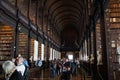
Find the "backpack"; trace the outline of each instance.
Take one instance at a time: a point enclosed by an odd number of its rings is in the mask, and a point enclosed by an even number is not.
[[[41,60],[37,60],[35,64],[37,68],[38,67],[41,67],[42,65],[42,61]]]

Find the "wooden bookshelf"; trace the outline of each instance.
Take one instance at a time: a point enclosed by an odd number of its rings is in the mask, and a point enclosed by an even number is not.
[[[117,74],[119,70],[120,62],[120,54],[117,53],[117,47],[120,46],[120,35],[119,37],[120,33],[120,5],[119,0],[110,0],[109,2],[108,9],[106,11],[106,15],[105,13],[106,19],[106,23],[105,21],[106,25],[107,29],[108,27],[107,31],[109,34],[107,37],[107,38],[110,37],[109,40],[110,45],[108,49],[109,53],[109,56],[107,56],[111,59],[109,59],[110,63],[109,61],[110,71],[110,75],[115,79],[113,80],[118,80],[118,78],[120,78]]]
[[[14,36],[14,29],[12,27],[8,26],[0,26],[0,60],[7,60],[11,58],[11,55],[14,54],[10,52],[12,52],[12,46],[13,48],[12,44],[13,46]]]
[[[19,33],[18,38],[19,36],[18,43],[18,53],[22,55],[23,57],[27,57],[27,52],[26,54],[27,50],[26,52],[27,48],[27,42],[28,38],[26,34],[22,33]]]
[[[38,57],[41,58],[41,42],[39,42],[38,49]]]
[[[110,35],[111,40],[111,44],[112,52],[111,50],[112,54],[112,62],[115,63],[119,63],[119,57],[120,59],[119,55],[120,56],[117,52],[117,47],[120,46],[120,41],[119,36],[120,38],[119,34],[120,36],[120,18],[119,20],[120,14],[120,5],[119,7],[120,3],[116,2],[118,1],[111,1],[113,0],[110,1],[109,10],[109,16],[110,22],[109,20],[110,24],[110,33],[111,37]]]
[[[30,42],[30,56],[34,56],[34,39],[32,38]]]
[[[47,46],[45,44],[44,49],[44,60],[48,59],[47,58]]]
[[[101,40],[100,27],[100,23],[98,22],[96,26],[96,38],[97,50],[99,50],[101,46]]]

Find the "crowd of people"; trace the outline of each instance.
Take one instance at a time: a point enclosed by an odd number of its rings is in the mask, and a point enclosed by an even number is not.
[[[79,61],[77,60],[70,60],[67,58],[63,58],[62,60],[60,59],[55,59],[50,61],[50,75],[51,77],[55,77],[59,75],[61,75],[61,79],[59,80],[70,80],[71,76],[72,75],[76,75],[77,73],[77,69],[79,66]]]
[[[29,74],[30,76],[29,67],[30,67],[27,60],[24,58],[19,54],[17,58],[16,59],[14,58],[11,60],[5,61],[2,65],[2,67],[5,73],[5,80],[29,80]],[[62,59],[55,59],[48,62],[50,63],[46,65],[50,66],[48,67],[50,70],[50,77],[55,77],[59,75],[61,75],[61,76],[60,80],[69,80],[71,79],[71,75],[73,75],[73,76],[77,74],[77,68],[79,68],[80,67],[79,62],[79,60],[75,59],[77,60],[69,60],[68,58],[64,58]],[[38,60],[36,60],[34,65],[36,69],[37,68],[41,68],[44,64],[43,61],[38,58]]]

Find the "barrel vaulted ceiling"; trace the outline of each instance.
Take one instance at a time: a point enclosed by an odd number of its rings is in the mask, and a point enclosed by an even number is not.
[[[44,7],[45,9],[44,14],[47,14],[48,16],[48,17],[52,23],[53,25],[54,23],[54,28],[56,28],[57,32],[60,33],[61,37],[61,43],[62,43],[61,45],[69,44],[69,45],[65,47],[68,47],[73,46],[74,42],[76,45],[76,41],[78,46],[79,44],[80,39],[81,31],[83,31],[85,24],[86,20],[85,22],[86,18],[85,20],[86,12],[87,3],[86,1],[88,0],[44,0]],[[66,28],[70,28],[71,29],[66,29]]]
[[[84,3],[83,1],[85,0],[46,0],[45,3],[45,10],[48,10],[46,11],[53,21],[57,28],[58,29],[60,29],[57,31],[61,31],[63,30],[65,26],[70,24],[73,25],[78,29],[80,28],[80,24],[82,20],[83,17],[82,16],[84,12],[83,9],[84,11]]]

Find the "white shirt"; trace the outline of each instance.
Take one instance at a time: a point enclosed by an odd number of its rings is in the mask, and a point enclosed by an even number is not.
[[[21,72],[22,76],[24,75],[25,70],[25,66],[22,64],[20,64],[16,66],[17,71],[20,72]]]

